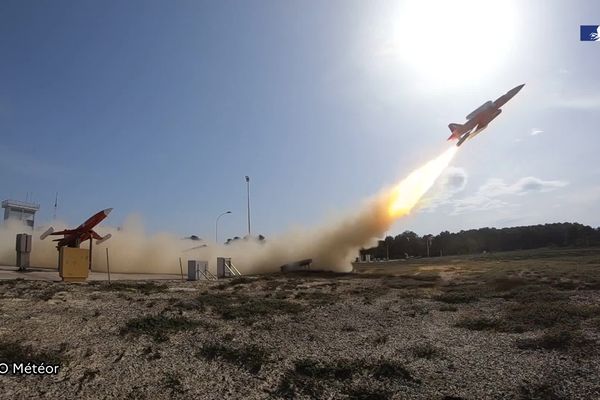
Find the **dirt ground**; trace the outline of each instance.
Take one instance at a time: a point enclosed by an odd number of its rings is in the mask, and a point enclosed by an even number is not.
[[[559,249],[412,260],[357,267],[358,273],[344,274],[324,273],[248,276],[213,282],[147,281],[73,284],[15,279],[0,281],[0,364],[22,363],[60,365],[58,374],[33,376],[8,373],[0,377],[0,397],[14,399],[45,398],[85,399],[108,398],[135,399],[277,399],[561,399],[600,399],[600,249],[585,249]]]

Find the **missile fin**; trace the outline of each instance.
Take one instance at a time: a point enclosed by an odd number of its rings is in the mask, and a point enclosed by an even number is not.
[[[40,239],[43,240],[49,235],[53,233],[54,232],[54,228],[53,227],[49,227],[45,232],[40,235]]]

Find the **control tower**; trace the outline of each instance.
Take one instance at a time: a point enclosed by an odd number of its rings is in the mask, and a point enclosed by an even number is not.
[[[34,221],[35,213],[39,210],[40,206],[39,204],[13,200],[4,200],[1,204],[2,208],[4,208],[4,221],[11,220],[16,220],[20,221],[25,225],[33,229],[34,227]]]

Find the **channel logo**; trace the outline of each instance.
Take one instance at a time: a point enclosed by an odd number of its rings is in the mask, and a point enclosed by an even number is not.
[[[598,25],[581,25],[580,28],[580,40],[583,41],[600,41],[600,26]]]

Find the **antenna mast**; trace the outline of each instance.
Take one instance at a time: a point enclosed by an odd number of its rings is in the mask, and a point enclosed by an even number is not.
[[[55,197],[54,210],[53,216],[53,220],[56,220],[57,213],[57,209],[58,203],[57,205],[58,196],[58,192],[57,192]]]

